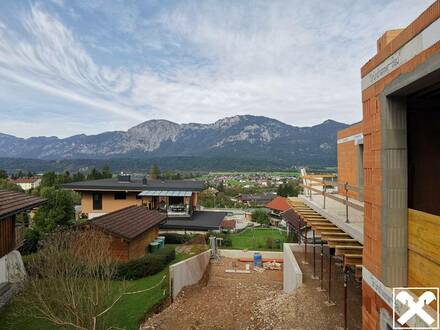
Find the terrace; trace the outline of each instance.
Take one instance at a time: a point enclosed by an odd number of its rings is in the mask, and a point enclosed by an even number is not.
[[[305,175],[301,177],[304,182],[300,185],[304,188],[304,193],[298,196],[306,205],[330,221],[338,227],[361,243],[363,243],[364,211],[364,204],[361,200],[363,195],[363,188],[352,185],[342,182],[333,181],[334,176],[310,175]]]

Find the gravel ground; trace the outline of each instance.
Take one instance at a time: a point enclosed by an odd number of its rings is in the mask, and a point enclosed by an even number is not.
[[[315,287],[304,286],[292,294],[286,294],[282,292],[282,271],[266,271],[262,273],[241,274],[225,273],[225,269],[232,269],[233,259],[223,258],[220,262],[212,263],[207,284],[202,284],[185,289],[172,304],[160,313],[152,316],[142,325],[141,329],[285,329],[338,329],[337,325],[341,326],[342,316],[333,309],[324,305],[325,295],[316,291]],[[244,263],[237,263],[239,268],[244,269]]]

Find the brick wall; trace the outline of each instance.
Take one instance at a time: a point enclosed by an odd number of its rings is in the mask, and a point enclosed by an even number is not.
[[[381,278],[381,262],[382,250],[381,221],[387,221],[381,218],[382,197],[381,192],[382,177],[381,150],[382,146],[381,135],[381,107],[379,96],[392,81],[403,74],[411,72],[433,55],[440,52],[440,42],[436,44],[416,56],[390,73],[362,92],[363,114],[364,152],[364,178],[365,184],[364,207],[364,234],[363,265],[378,278]],[[391,41],[382,47],[379,53],[363,66],[361,72],[363,78],[384,60],[405,44],[440,16],[440,1],[436,1],[419,17]],[[373,290],[364,283],[363,288],[363,329],[378,329],[379,311],[383,304]]]
[[[356,186],[359,184],[358,179],[358,168],[357,164],[358,160],[357,151],[357,147],[353,140],[342,143],[338,143],[337,148],[338,170],[338,181],[343,182],[347,182],[351,185]],[[362,123],[358,123],[338,132],[337,135],[338,140],[352,136],[357,134],[362,133],[363,129]],[[357,193],[349,191],[349,197],[355,198],[359,197]],[[339,187],[340,193],[345,195],[345,193],[342,189],[342,187]]]

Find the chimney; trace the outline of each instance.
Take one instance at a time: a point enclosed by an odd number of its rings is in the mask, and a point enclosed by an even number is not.
[[[118,182],[131,182],[131,175],[129,174],[125,174],[121,172],[122,173],[118,175]]]
[[[145,185],[147,185],[147,179],[145,175],[142,180],[142,184]]]

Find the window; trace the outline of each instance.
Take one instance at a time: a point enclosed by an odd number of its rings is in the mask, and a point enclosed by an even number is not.
[[[124,191],[120,192],[115,192],[114,195],[114,199],[117,200],[125,200],[126,198],[126,192],[122,192]]]
[[[93,201],[93,209],[96,210],[101,210],[102,208],[102,193],[93,193],[93,197],[92,195]]]

